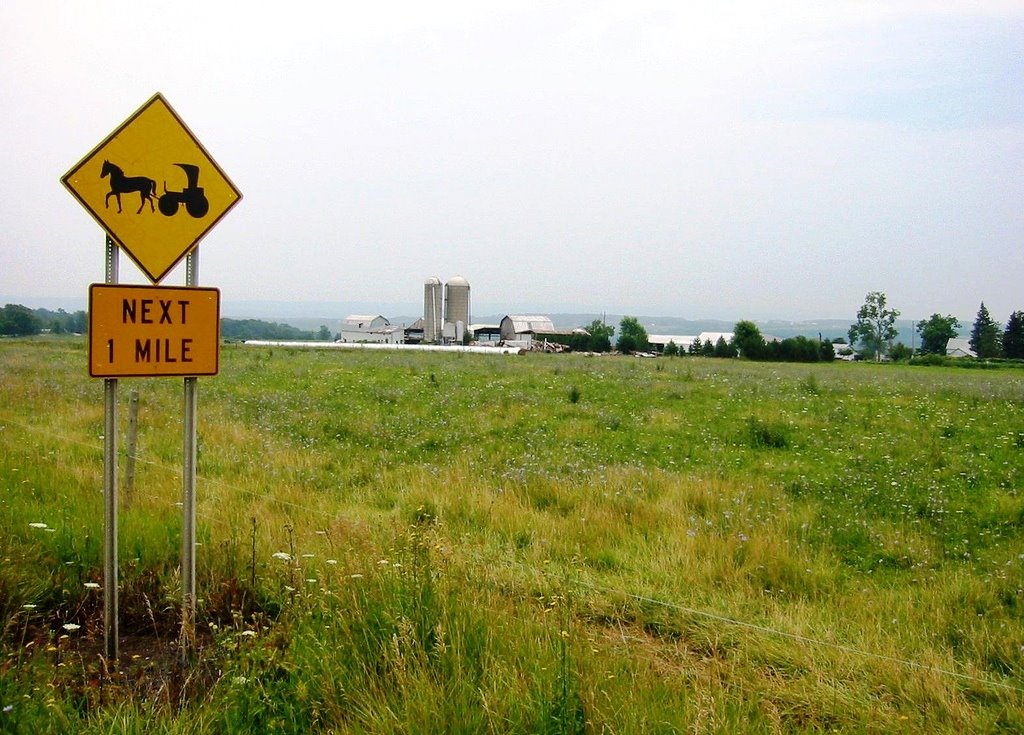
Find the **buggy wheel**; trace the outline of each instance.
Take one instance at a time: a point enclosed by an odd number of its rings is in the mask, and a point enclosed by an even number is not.
[[[165,194],[158,199],[158,206],[162,214],[166,216],[173,216],[177,212],[179,203],[176,197],[171,194]]]
[[[207,214],[209,210],[209,203],[207,199],[204,195],[200,194],[197,196],[190,197],[185,204],[186,210],[193,218],[201,218]]]

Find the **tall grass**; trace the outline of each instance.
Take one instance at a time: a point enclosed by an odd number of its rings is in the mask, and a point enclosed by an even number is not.
[[[124,650],[119,667],[101,660],[101,463],[102,385],[87,378],[81,344],[55,341],[0,341],[0,483],[0,624],[1,628],[0,729],[117,732],[355,732],[990,731],[1024,729],[1022,664],[1024,373],[1015,369],[976,371],[884,365],[771,365],[693,358],[652,361],[537,354],[511,358],[224,347],[221,376],[200,381],[199,519],[200,657],[183,667],[175,645],[180,593],[180,380],[121,381],[142,393],[137,491],[120,517]]]

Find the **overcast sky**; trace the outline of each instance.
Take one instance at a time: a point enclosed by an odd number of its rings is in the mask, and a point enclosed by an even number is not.
[[[1001,323],[1024,302],[1024,3],[993,0],[774,2],[600,2],[458,2],[260,3],[3,0],[0,11],[0,298],[87,297],[88,284],[103,281],[103,234],[58,179],[156,92],[162,93],[245,196],[200,247],[200,284],[221,288],[223,300],[359,301],[421,305],[424,279],[463,275],[471,284],[475,312],[485,303],[506,312],[569,311],[734,319],[853,318],[868,291],[881,290],[908,319],[950,313],[972,321],[982,300]],[[121,282],[149,282],[125,258]],[[180,267],[164,283],[182,284]]]

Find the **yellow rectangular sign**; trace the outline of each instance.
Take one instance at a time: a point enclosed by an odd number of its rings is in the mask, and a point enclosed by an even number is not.
[[[219,368],[219,290],[215,288],[185,288],[94,284],[90,286],[89,309],[89,372],[91,376],[107,378],[216,375]]]

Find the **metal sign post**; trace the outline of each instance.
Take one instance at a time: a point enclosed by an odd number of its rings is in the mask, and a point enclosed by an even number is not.
[[[195,496],[197,445],[196,417],[197,409],[197,377],[185,377],[184,382],[183,437],[183,511],[181,572],[183,589],[183,603],[181,641],[183,658],[195,646],[196,579],[195,541],[196,531],[196,500]],[[186,259],[186,285],[190,287],[198,286],[198,248],[191,250]]]
[[[119,654],[118,615],[118,583],[117,478],[117,378],[104,379],[105,418],[104,423],[104,561],[103,570],[104,592],[104,630],[105,654],[109,660],[116,660]],[[108,235],[105,242],[105,283],[110,284],[118,283],[118,247]]]

